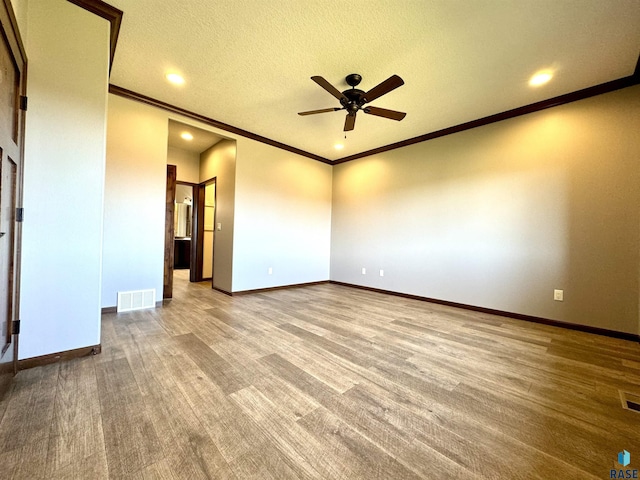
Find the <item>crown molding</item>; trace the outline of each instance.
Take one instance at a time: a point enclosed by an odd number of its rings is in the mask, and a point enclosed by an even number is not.
[[[450,127],[377,148],[365,151],[335,160],[331,163],[335,165],[419,143],[475,128],[543,110],[621,89],[640,84],[640,58],[638,59],[634,73],[630,76],[608,82],[538,102]]]
[[[334,163],[325,158],[283,143],[256,134],[222,122],[162,101],[138,93],[112,84],[109,84],[109,93],[142,103],[201,122],[212,127],[238,135],[247,138],[284,150],[330,165]]]
[[[521,107],[485,117],[401,141],[334,160],[333,161],[323,157],[259,135],[179,107],[112,84],[109,85],[109,93],[175,113],[219,129],[261,142],[329,165],[337,165],[415,144],[424,142],[456,133],[543,110],[640,84],[640,58],[633,75],[562,95]]]

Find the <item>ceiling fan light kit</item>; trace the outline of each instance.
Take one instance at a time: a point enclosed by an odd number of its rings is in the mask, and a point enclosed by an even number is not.
[[[393,75],[370,90],[366,92],[355,87],[359,85],[362,79],[361,75],[353,73],[346,76],[345,80],[352,88],[341,92],[321,76],[314,76],[310,78],[338,100],[343,107],[337,107],[301,112],[298,114],[302,116],[343,110],[347,111],[344,127],[344,132],[354,130],[357,111],[362,110],[365,114],[369,114],[398,121],[402,120],[407,113],[371,106],[364,105],[378,98],[403,85],[404,81],[397,75]]]

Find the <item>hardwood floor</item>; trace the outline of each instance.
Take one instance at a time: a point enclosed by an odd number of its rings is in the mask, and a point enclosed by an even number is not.
[[[330,284],[232,297],[213,291],[205,284],[189,284],[184,271],[176,271],[174,299],[158,309],[103,316],[101,355],[20,371],[9,394],[0,401],[0,478],[42,479],[200,479],[477,479],[607,479],[620,450],[631,452],[631,468],[640,468],[640,414],[622,409],[619,390],[640,394],[640,347],[637,343],[520,321]]]

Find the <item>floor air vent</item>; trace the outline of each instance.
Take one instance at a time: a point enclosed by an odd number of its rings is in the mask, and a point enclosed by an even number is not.
[[[155,289],[148,290],[144,290],[123,292],[118,292],[117,312],[124,312],[150,308],[154,308],[156,302]]]
[[[626,392],[620,391],[620,395],[622,403],[623,408],[640,413],[640,395],[633,394]]]

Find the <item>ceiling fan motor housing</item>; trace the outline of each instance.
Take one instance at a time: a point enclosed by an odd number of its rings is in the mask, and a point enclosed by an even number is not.
[[[364,103],[362,99],[365,93],[364,91],[358,89],[352,88],[342,92],[346,98],[341,99],[340,102],[342,106],[346,108],[349,113],[355,113],[361,108]]]
[[[347,110],[349,114],[354,114],[361,108],[364,103],[362,99],[365,92],[355,88],[361,82],[362,78],[359,74],[352,73],[345,77],[346,83],[353,88],[342,92],[346,99],[341,99],[340,102],[342,105]]]

